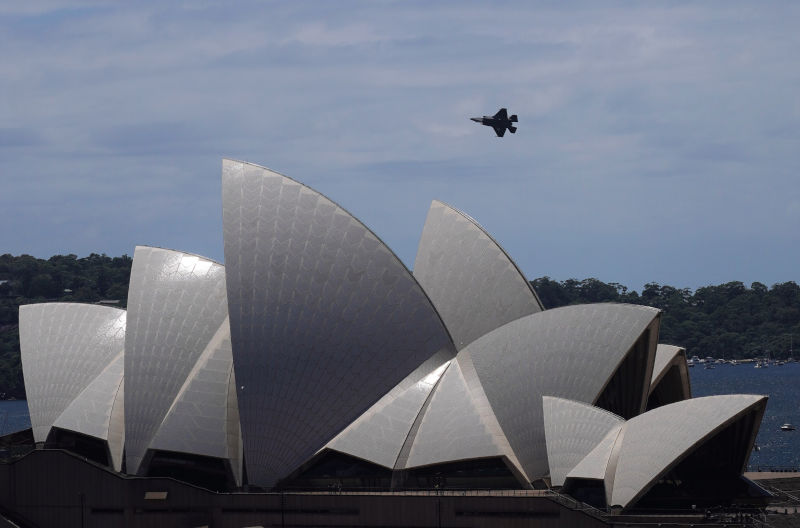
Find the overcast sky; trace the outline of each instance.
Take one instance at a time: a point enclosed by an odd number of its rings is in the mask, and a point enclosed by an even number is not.
[[[509,253],[530,280],[545,275],[558,280],[593,277],[639,290],[647,281],[692,288],[731,281],[774,283],[800,279],[800,4],[793,2],[464,2],[446,2],[160,2],[29,1],[0,3],[0,252],[46,258],[58,253],[132,255],[136,244],[168,247],[223,260],[220,186],[221,158],[231,157],[267,166],[318,190],[360,218],[411,267],[431,199],[443,200],[475,217]],[[519,115],[519,132],[501,138],[467,118],[496,112],[502,106]]]

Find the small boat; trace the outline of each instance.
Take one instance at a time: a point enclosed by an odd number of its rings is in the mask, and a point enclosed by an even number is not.
[[[795,428],[792,424],[788,423],[785,423],[780,427],[781,431],[793,431],[796,429]]]

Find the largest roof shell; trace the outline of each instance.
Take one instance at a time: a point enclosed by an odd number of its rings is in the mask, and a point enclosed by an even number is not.
[[[454,350],[449,334],[425,293],[399,259],[367,228],[339,206],[312,189],[268,169],[237,161],[223,160],[223,220],[230,320],[245,454],[250,482],[270,487],[300,465],[430,357],[443,350]]]
[[[477,222],[464,213],[435,199],[431,205],[423,230],[414,266],[414,275],[429,295],[448,328],[458,349],[462,348],[488,332],[518,318],[542,311],[543,307],[530,284],[509,256]]]

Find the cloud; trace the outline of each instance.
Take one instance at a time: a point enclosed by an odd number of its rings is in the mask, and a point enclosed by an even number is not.
[[[323,22],[312,22],[314,23],[303,24],[290,35],[284,38],[283,43],[298,43],[303,45],[325,47],[352,46],[375,43],[388,40],[387,36],[378,33],[368,25],[362,24],[351,24],[339,27],[331,27]]]
[[[795,238],[786,219],[796,217],[800,101],[796,96],[799,37],[794,27],[800,7],[784,1],[767,10],[741,3],[671,4],[505,2],[488,6],[478,2],[349,2],[345,4],[260,2],[121,3],[84,1],[7,4],[0,8],[0,90],[10,102],[2,110],[0,171],[23,176],[4,183],[0,223],[25,226],[25,236],[3,237],[5,251],[46,256],[69,247],[113,254],[138,243],[175,244],[181,249],[220,258],[219,159],[225,155],[264,164],[314,186],[358,215],[407,262],[412,261],[427,206],[434,197],[446,200],[482,221],[531,276],[594,276],[635,286],[638,280],[696,286],[728,264],[710,251],[694,256],[708,239],[744,247],[762,243],[758,275],[736,279],[769,283],[797,278],[789,263],[800,259],[800,249],[757,241],[759,231]],[[519,132],[499,140],[467,117],[493,113],[502,105],[520,116]]]
[[[177,155],[187,152],[197,152],[205,148],[204,141],[208,136],[205,132],[192,127],[189,123],[181,122],[146,122],[148,123],[116,125],[101,128],[91,134],[91,140],[95,145],[116,153],[126,155]]]
[[[36,146],[45,143],[39,130],[31,128],[26,128],[20,127],[18,128],[0,128],[0,149],[10,147]]]
[[[31,0],[24,2],[9,2],[0,4],[0,16],[30,17],[53,16],[63,15],[65,13],[72,13],[92,8],[99,7],[108,6],[111,2],[100,0],[93,0],[79,1],[73,0],[68,3],[58,0]]]

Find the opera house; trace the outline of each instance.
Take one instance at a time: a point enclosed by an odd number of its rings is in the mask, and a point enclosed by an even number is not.
[[[684,349],[658,343],[660,311],[637,305],[597,304],[545,309],[527,279],[496,241],[473,218],[439,201],[431,203],[412,273],[378,237],[341,207],[311,188],[263,167],[224,159],[222,173],[225,264],[180,251],[142,246],[135,248],[126,310],[100,305],[49,303],[22,306],[19,314],[22,363],[36,451],[67,450],[128,479],[168,477],[216,492],[258,493],[276,491],[552,490],[603,511],[618,513],[689,504],[730,504],[758,494],[743,474],[766,406],[767,396],[732,395],[692,398]]]

